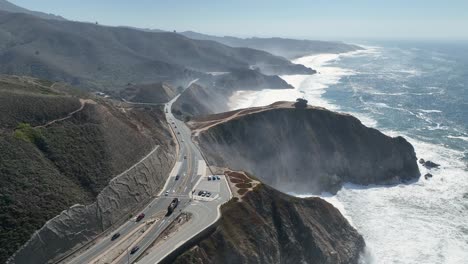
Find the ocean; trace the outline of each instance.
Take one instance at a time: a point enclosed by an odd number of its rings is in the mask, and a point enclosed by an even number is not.
[[[231,98],[230,109],[265,105],[282,100],[294,100],[300,97],[307,99],[311,105],[322,106],[332,110],[353,114],[367,126],[377,128],[389,136],[403,135],[414,147],[418,157],[441,164],[439,169],[428,170],[420,165],[421,174],[432,173],[433,177],[427,180],[423,177],[413,183],[388,186],[363,186],[347,184],[335,195],[325,193],[321,196],[335,206],[365,238],[367,248],[361,262],[370,264],[379,263],[468,263],[468,43],[442,43],[388,42],[362,45],[365,50],[339,54],[322,54],[303,57],[293,61],[318,70],[316,75],[280,76],[296,88],[288,90],[239,91]],[[311,195],[304,193],[295,195],[303,197]]]

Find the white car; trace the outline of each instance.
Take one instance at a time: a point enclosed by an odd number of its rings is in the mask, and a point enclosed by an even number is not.
[[[166,191],[164,195],[167,196],[168,196],[169,192],[170,191]]]

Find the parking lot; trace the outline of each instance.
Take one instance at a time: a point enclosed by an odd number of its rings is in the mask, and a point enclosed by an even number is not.
[[[219,181],[218,179],[213,180],[208,180],[208,177],[203,177],[200,181],[198,185],[193,194],[193,199],[200,200],[210,201],[215,199],[220,196],[219,195],[220,190],[224,175],[218,175],[210,177],[219,177]],[[200,191],[201,192],[211,193],[210,194],[209,196],[203,195],[199,195]]]

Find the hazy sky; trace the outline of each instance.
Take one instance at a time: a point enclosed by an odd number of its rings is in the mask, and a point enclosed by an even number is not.
[[[9,1],[26,8],[61,15],[68,19],[83,21],[95,21],[109,25],[121,25],[179,31],[190,30],[219,35],[297,37],[332,40],[393,38],[398,39],[447,39],[468,40],[468,0],[340,0],[286,0],[282,1],[268,0],[124,0],[11,0]]]

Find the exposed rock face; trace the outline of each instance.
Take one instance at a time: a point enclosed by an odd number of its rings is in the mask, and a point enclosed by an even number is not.
[[[254,70],[249,70],[237,69],[227,73],[216,76],[206,77],[201,78],[198,82],[183,93],[173,105],[173,109],[185,116],[196,116],[224,112],[229,110],[228,101],[232,94],[239,90],[250,90],[252,91],[266,89],[292,89],[293,87],[277,76],[268,76]]]
[[[70,208],[48,222],[39,230],[31,238],[11,259],[11,263],[45,263],[53,258],[65,253],[75,246],[80,246],[105,230],[125,216],[134,211],[136,207],[143,205],[151,199],[162,188],[174,161],[174,156],[157,148],[146,157],[143,161],[114,179],[109,184],[98,196],[96,202],[87,206],[77,205]]]
[[[268,107],[254,108],[211,116],[191,124],[194,128],[202,149],[207,155],[211,164],[234,169],[248,171],[256,175],[267,183],[283,191],[301,193],[319,193],[323,191],[336,192],[345,181],[359,184],[383,184],[414,179],[420,176],[415,153],[413,147],[402,137],[391,138],[374,129],[366,127],[357,119],[349,115],[332,112],[322,108],[312,108],[298,109],[291,107],[292,103],[278,103]]]
[[[146,201],[161,188],[174,161],[174,144],[162,108],[153,106],[140,107],[97,98],[89,99],[88,95],[70,87],[63,87],[59,84],[27,77],[9,76],[0,76],[0,111],[6,115],[1,115],[0,124],[0,264],[4,262],[25,243],[30,240],[14,257],[13,263],[45,263],[50,259],[65,252],[76,244],[85,242],[122,218],[126,219],[131,212],[145,205]]]
[[[177,258],[175,263],[233,263],[294,263],[347,264],[358,263],[359,256],[365,245],[363,238],[332,205],[319,198],[299,199],[279,192],[268,186],[261,184],[242,198],[242,202],[231,201],[221,207],[222,215],[216,230],[206,238],[202,240],[194,247]]]

